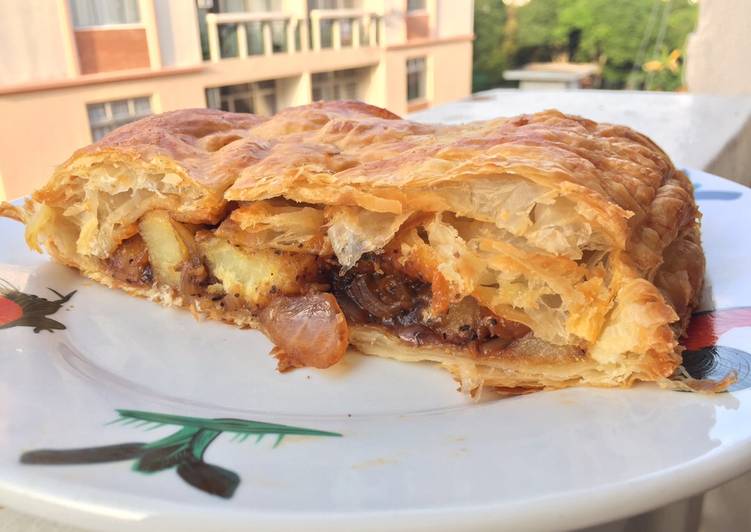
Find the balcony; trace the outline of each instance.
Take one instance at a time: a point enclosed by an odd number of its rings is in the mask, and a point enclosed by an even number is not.
[[[229,58],[246,58],[260,56],[270,56],[283,53],[320,52],[326,50],[337,50],[378,47],[380,41],[382,17],[376,13],[358,9],[345,9],[331,10],[315,9],[309,11],[309,18],[299,18],[284,12],[266,12],[206,13],[206,26],[209,60],[216,63]]]
[[[378,47],[380,30],[379,26],[381,18],[376,14],[357,9],[350,9],[328,10],[315,9],[310,11],[311,46],[313,51],[318,51],[328,48],[338,50],[348,46],[356,48],[363,46]],[[328,32],[323,29],[330,29],[330,37]]]
[[[246,58],[253,55],[272,55],[284,51],[291,53],[296,52],[296,32],[301,26],[300,21],[288,14],[280,12],[263,12],[261,13],[233,13],[207,14],[206,19],[209,53],[209,57],[212,62],[217,62],[228,57],[235,57]],[[274,30],[280,26],[284,29],[280,37],[277,32],[276,47]],[[247,40],[250,34],[251,40]]]

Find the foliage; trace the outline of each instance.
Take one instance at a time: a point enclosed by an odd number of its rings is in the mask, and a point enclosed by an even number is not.
[[[549,60],[555,55],[556,51],[561,49],[567,44],[567,36],[558,30],[558,21],[561,9],[564,3],[562,0],[534,0],[518,10],[518,17],[521,30],[519,34],[519,59],[524,59],[524,63],[532,61],[544,61]]]
[[[497,64],[508,68],[518,68],[531,61],[549,61],[563,58],[578,62],[595,62],[602,66],[603,88],[640,87],[663,90],[676,90],[682,84],[682,67],[679,61],[677,69],[665,68],[657,72],[645,72],[642,66],[651,61],[662,61],[676,50],[683,54],[688,34],[695,28],[698,11],[696,3],[689,0],[532,0],[517,8],[513,3],[504,9],[501,1],[477,0],[475,13],[477,41],[475,50],[482,51],[482,57],[475,60],[475,81],[497,82]],[[491,49],[492,43],[503,42],[505,29],[500,22],[493,22],[488,15],[490,5],[505,12],[504,20],[515,20],[518,27],[514,28],[515,48],[513,55],[504,55],[502,47]]]
[[[503,83],[503,71],[509,66],[507,63],[508,59],[503,52],[503,44],[504,28],[506,20],[506,10],[502,0],[475,0],[474,23],[476,38],[474,43],[473,62],[473,92],[499,86]]]

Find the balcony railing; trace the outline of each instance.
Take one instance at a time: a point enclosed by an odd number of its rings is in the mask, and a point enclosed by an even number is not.
[[[317,51],[327,47],[322,46],[322,37],[321,24],[323,20],[331,23],[331,48],[337,50],[343,48],[342,35],[342,28],[345,23],[351,28],[351,46],[356,48],[362,45],[361,28],[365,29],[367,37],[367,46],[378,46],[378,26],[380,18],[374,13],[356,9],[347,9],[329,10],[315,9],[310,11],[310,22],[312,42],[312,49]]]
[[[225,39],[231,38],[231,28],[235,28],[237,54],[232,53],[231,57],[246,58],[253,55],[263,55],[268,56],[277,53],[296,53],[309,50],[318,51],[329,48],[337,50],[348,47],[357,48],[364,46],[378,46],[382,17],[375,13],[357,9],[323,10],[310,10],[310,19],[302,19],[283,12],[233,13],[206,14],[206,26],[208,41],[209,57],[212,62],[217,62],[226,57],[222,52]],[[279,52],[274,51],[273,24],[282,24],[284,29]],[[252,53],[249,46],[249,37],[258,44],[258,30],[260,33],[261,53]],[[322,23],[330,26],[330,32],[326,43],[322,42]],[[349,32],[342,30],[349,27]],[[342,39],[344,32],[347,38]]]
[[[261,29],[263,55],[272,55],[274,51],[272,31],[272,23],[279,22],[284,23],[285,33],[285,48],[288,53],[295,53],[295,32],[299,21],[288,14],[279,12],[264,12],[262,13],[225,13],[215,14],[211,13],[206,15],[206,20],[208,36],[209,52],[211,61],[216,62],[222,59],[221,46],[219,26],[236,26],[236,32],[238,56],[244,58],[249,56],[248,37],[248,25],[255,22]],[[306,25],[302,24],[301,29]]]

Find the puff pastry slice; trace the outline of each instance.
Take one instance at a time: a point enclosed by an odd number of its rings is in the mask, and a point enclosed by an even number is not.
[[[596,122],[554,111],[459,125],[429,125],[405,121],[385,110],[355,102],[329,102],[288,109],[271,118],[202,109],[169,112],[123,126],[96,143],[75,152],[20,209],[5,203],[0,213],[25,222],[28,245],[104,284],[168,305],[185,307],[200,315],[262,330],[276,343],[280,370],[300,366],[327,367],[337,362],[350,344],[363,353],[408,361],[431,361],[452,372],[465,391],[485,386],[512,393],[577,385],[627,386],[639,380],[666,383],[681,365],[679,339],[701,292],[704,270],[697,209],[689,180],[651,140],[629,128]]]

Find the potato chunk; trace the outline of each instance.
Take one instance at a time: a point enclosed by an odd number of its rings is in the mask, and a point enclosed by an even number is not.
[[[221,281],[227,294],[238,294],[249,303],[260,306],[267,304],[275,294],[294,295],[302,292],[306,281],[314,276],[316,271],[316,261],[314,256],[301,253],[288,253],[266,249],[252,251],[243,249],[215,236],[208,236],[199,240],[199,249],[205,258],[212,274]]]
[[[145,214],[139,223],[140,233],[146,244],[152,269],[157,280],[158,281],[176,288],[180,286],[181,270],[184,263],[189,259],[191,252],[195,247],[192,234],[178,222],[173,221],[166,212],[157,210]]]

